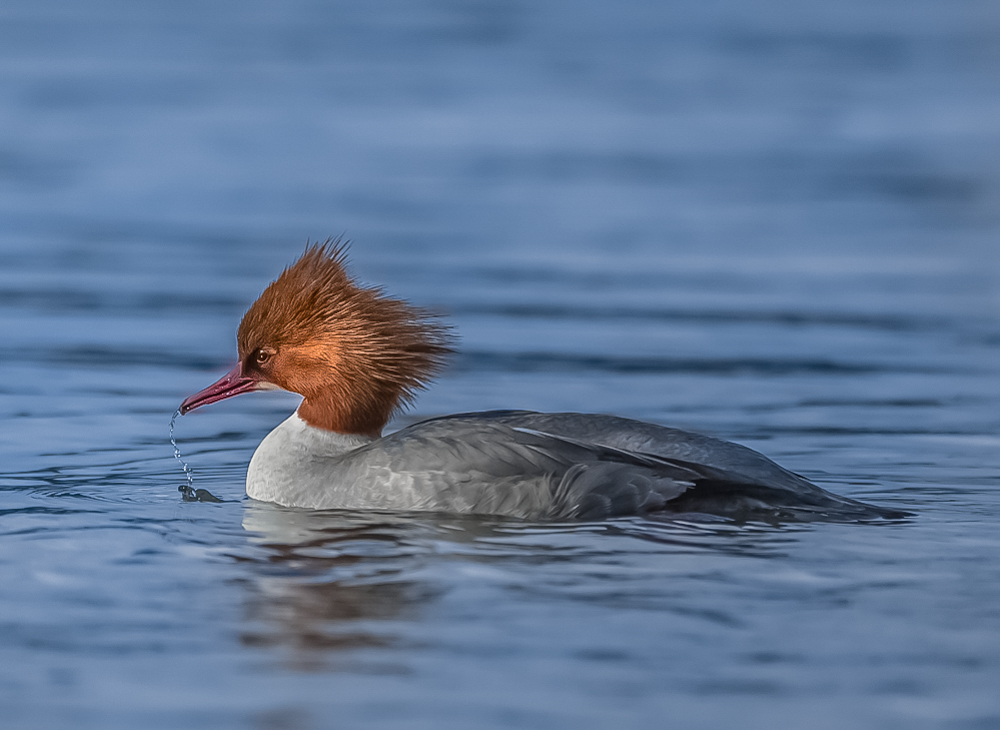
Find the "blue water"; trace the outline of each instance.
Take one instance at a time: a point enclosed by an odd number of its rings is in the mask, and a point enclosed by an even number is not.
[[[7,0],[0,8],[0,703],[4,728],[429,728],[1000,728],[1000,258],[1000,15],[994,3],[952,0],[504,2],[389,0],[362,3]],[[254,296],[313,239],[352,238],[352,269],[362,280],[449,315],[463,338],[452,368],[396,425],[443,413],[496,408],[608,412],[701,431],[746,443],[836,492],[916,513],[892,525],[609,522],[549,525],[437,516],[297,512],[246,501],[241,480],[253,448],[297,403],[285,393],[247,395],[179,419],[176,434],[197,486],[227,502],[182,502],[167,424],[181,399],[217,378],[235,358],[235,326]]]

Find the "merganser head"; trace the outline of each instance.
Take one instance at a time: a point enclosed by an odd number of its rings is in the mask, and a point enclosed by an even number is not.
[[[182,402],[181,413],[245,392],[277,388],[295,392],[305,397],[297,413],[311,426],[344,433],[378,436],[394,412],[410,403],[416,394],[439,372],[452,348],[450,329],[429,312],[385,295],[380,289],[358,286],[345,271],[346,246],[334,241],[308,246],[303,256],[271,283],[243,316],[237,335],[239,359],[235,367],[217,382]]]

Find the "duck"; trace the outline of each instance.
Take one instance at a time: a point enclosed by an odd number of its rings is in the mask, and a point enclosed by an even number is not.
[[[782,520],[895,520],[908,514],[832,494],[748,447],[706,435],[613,415],[512,410],[463,413],[424,420],[386,434],[386,426],[442,371],[455,349],[454,333],[438,314],[386,294],[381,288],[362,285],[347,272],[347,244],[330,240],[312,244],[266,288],[243,315],[237,333],[237,363],[215,383],[183,400],[181,414],[248,392],[278,389],[301,395],[299,408],[263,438],[248,464],[245,489],[250,499],[309,510],[363,510],[465,514],[540,521],[595,520],[631,516],[709,515],[716,518]]]

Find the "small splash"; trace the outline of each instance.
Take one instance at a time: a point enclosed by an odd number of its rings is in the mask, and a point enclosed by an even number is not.
[[[217,497],[205,489],[194,489],[188,485],[179,485],[178,490],[181,494],[183,502],[202,502],[221,503],[225,501]]]
[[[186,477],[187,482],[186,489],[184,486],[180,487],[180,491],[193,493],[193,476],[190,468],[188,464],[182,457],[174,435],[175,422],[180,413],[180,408],[172,416],[169,429],[170,437],[170,441],[173,447],[174,457],[182,467],[182,469]]]

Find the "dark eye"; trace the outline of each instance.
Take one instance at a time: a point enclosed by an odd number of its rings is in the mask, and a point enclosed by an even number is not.
[[[257,350],[255,358],[258,365],[262,365],[266,363],[271,359],[272,353],[264,350]]]

